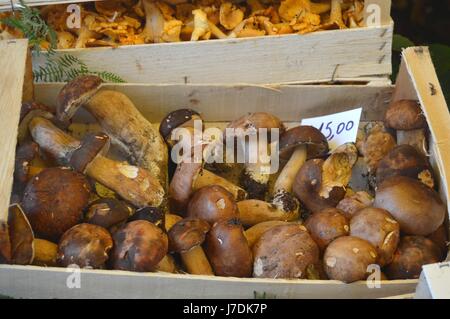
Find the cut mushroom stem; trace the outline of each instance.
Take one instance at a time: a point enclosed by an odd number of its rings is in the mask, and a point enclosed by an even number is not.
[[[123,198],[136,206],[141,207],[150,206],[157,207],[162,204],[164,196],[164,191],[158,180],[146,170],[142,168],[115,161],[107,158],[102,155],[103,148],[93,142],[100,143],[107,138],[103,135],[96,135],[89,146],[87,142],[93,137],[88,137],[85,141],[80,142],[56,127],[48,120],[41,118],[35,118],[29,123],[30,131],[34,139],[42,149],[50,154],[62,165],[69,165],[91,177],[114,191]]]
[[[288,162],[284,167],[276,181],[274,187],[274,192],[276,193],[280,191],[291,192],[295,176],[302,166],[306,161],[307,157],[307,147],[302,145],[297,147],[291,156]]]
[[[195,191],[206,186],[212,185],[216,185],[221,186],[231,193],[236,200],[243,200],[246,196],[246,191],[240,187],[234,184],[226,179],[211,172],[205,169],[201,169],[201,170],[198,174],[193,183],[193,191]]]
[[[297,200],[293,197],[289,197],[289,202],[284,202],[284,206],[278,206],[275,204],[259,200],[252,199],[241,201],[237,203],[240,215],[240,220],[244,226],[252,226],[263,222],[272,221],[294,221],[299,219],[299,205]]]
[[[263,222],[255,225],[251,227],[244,232],[244,234],[250,247],[252,248],[253,246],[265,232],[274,227],[287,224],[287,222],[283,221],[266,221],[268,222]]]

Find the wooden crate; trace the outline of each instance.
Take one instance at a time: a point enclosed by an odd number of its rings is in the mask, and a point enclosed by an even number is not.
[[[351,109],[357,106],[363,107],[363,121],[381,120],[391,98],[397,99],[404,98],[420,100],[430,128],[430,151],[432,165],[437,173],[440,195],[448,206],[450,178],[450,116],[427,48],[409,48],[403,52],[403,61],[396,87],[379,83],[370,85],[298,85],[262,86],[238,85],[169,85],[135,84],[104,85],[108,88],[125,92],[135,103],[149,120],[159,122],[166,113],[182,106],[193,107],[204,114],[206,120],[225,122],[251,111],[271,111],[286,121],[299,121],[302,117],[318,116]],[[384,281],[380,288],[369,289],[364,281],[346,285],[336,281],[322,281],[267,279],[247,279],[156,273],[138,273],[102,270],[81,270],[81,288],[68,288],[66,284],[71,272],[63,268],[44,268],[31,266],[0,265],[0,294],[14,297],[47,298],[204,298],[253,298],[264,294],[268,297],[285,298],[378,298],[409,294],[415,291],[417,280]],[[26,45],[26,41],[12,41],[0,44],[0,65],[5,72],[0,73],[0,82],[10,86],[0,86],[0,152],[2,156],[0,167],[0,209],[7,209],[12,185],[16,131],[19,116]],[[53,105],[57,93],[63,84],[41,84],[36,86],[36,100]]]
[[[98,48],[59,50],[58,54],[71,54],[82,60],[92,70],[113,72],[129,83],[165,84],[199,84],[210,83],[233,84],[290,84],[347,81],[367,82],[382,79],[387,80],[391,73],[391,54],[393,34],[393,23],[390,17],[391,0],[365,0],[366,12],[366,21],[370,21],[373,4],[378,6],[380,17],[379,24],[362,28],[317,32],[304,35],[292,34],[288,35],[202,41],[124,46],[116,48]],[[72,2],[76,1],[31,1],[26,2],[33,4]],[[35,66],[45,64],[44,55],[34,59]],[[0,0],[0,9],[9,6],[9,0]]]

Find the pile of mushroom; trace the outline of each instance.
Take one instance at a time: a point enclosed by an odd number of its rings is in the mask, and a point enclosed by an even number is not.
[[[224,133],[236,128],[235,136],[198,140],[192,134],[207,132],[200,113],[189,108],[171,111],[157,126],[146,119],[125,94],[102,88],[101,80],[94,76],[82,76],[68,83],[61,89],[52,107],[36,103],[24,103],[20,121],[12,204],[7,217],[0,226],[0,261],[9,263],[68,267],[72,265],[143,272],[162,271],[214,276],[297,279],[332,279],[348,283],[365,279],[378,269],[378,278],[399,279],[418,278],[422,265],[443,260],[448,252],[448,238],[445,206],[436,190],[437,184],[428,158],[426,140],[403,139],[406,130],[420,130],[412,136],[426,136],[425,120],[416,101],[395,101],[388,107],[384,122],[364,124],[356,143],[347,143],[330,150],[327,140],[317,128],[280,121],[274,114],[260,112],[242,115],[216,131]],[[281,138],[267,141],[267,150],[277,150],[281,165],[277,172],[269,170],[265,161],[250,162],[247,154],[252,148],[249,136],[260,130],[278,129]],[[231,147],[233,152],[245,151],[244,162],[214,167],[205,156],[213,154],[222,146]],[[89,111],[97,122],[86,132],[75,134],[78,109]],[[178,142],[188,147],[176,158],[168,156],[169,151],[178,150]],[[187,139],[177,140],[179,130],[192,135]],[[196,162],[187,160],[197,151],[202,155]],[[412,111],[407,117],[402,115],[405,110]],[[315,10],[327,9],[318,5]]]
[[[304,34],[322,30],[355,28],[363,26],[364,0],[326,0],[318,2],[311,0],[256,0],[242,1],[218,0],[183,0],[179,1],[163,0],[110,0],[89,4],[81,3],[81,27],[73,28],[65,22],[70,17],[65,5],[50,5],[41,7],[40,12],[45,21],[55,29],[58,38],[57,49],[81,48],[107,46],[134,45],[148,43],[191,41],[291,34]],[[0,39],[20,37],[20,33],[0,24]],[[49,47],[49,42],[40,44],[44,47]]]

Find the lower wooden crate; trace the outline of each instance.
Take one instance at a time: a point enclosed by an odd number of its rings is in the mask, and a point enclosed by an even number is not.
[[[312,298],[379,298],[410,293],[414,291],[417,284],[417,280],[384,281],[379,288],[368,288],[365,281],[351,284],[345,284],[335,281],[322,281],[300,280],[228,278],[179,274],[151,273],[142,274],[130,272],[99,270],[80,270],[80,288],[68,288],[67,281],[73,273],[69,269],[57,268],[46,268],[31,266],[0,266],[0,294],[7,295],[11,297],[35,298],[169,298],[191,299],[198,298],[204,299],[211,298],[297,298],[301,299]]]
[[[135,84],[105,85],[105,89],[119,90],[127,94],[149,121],[158,122],[170,111],[184,107],[192,107],[201,112],[206,121],[229,121],[248,112],[261,111],[272,112],[284,121],[296,121],[302,118],[329,114],[359,107],[363,108],[362,121],[378,121],[383,119],[384,112],[391,99],[416,99],[420,101],[430,129],[430,159],[436,173],[438,189],[442,199],[448,205],[449,201],[450,169],[450,116],[427,49],[423,48],[412,48],[404,51],[402,64],[396,87],[381,83],[367,85],[258,86],[242,85],[167,85]],[[334,281],[323,281],[212,277],[158,273],[137,273],[101,270],[80,270],[80,288],[68,288],[67,281],[74,272],[63,268],[45,268],[30,266],[1,265],[0,270],[0,294],[15,297],[38,298],[189,298],[253,298],[263,296],[281,298],[380,298],[414,293],[418,280],[384,281],[379,288],[370,289],[365,282],[346,284]],[[36,100],[54,106],[56,96],[63,84],[42,84],[36,86]],[[9,198],[13,171],[9,167],[0,181],[0,198]],[[14,162],[14,149],[9,146],[4,149],[2,166],[12,167]],[[0,140],[10,140],[12,123],[6,121],[0,129]],[[20,104],[15,101],[7,106],[14,115],[14,122],[20,111]]]

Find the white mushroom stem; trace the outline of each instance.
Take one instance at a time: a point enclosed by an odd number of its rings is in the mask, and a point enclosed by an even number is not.
[[[236,200],[241,200],[246,198],[247,192],[243,189],[227,180],[204,169],[202,169],[197,176],[193,182],[193,186],[192,187],[194,192],[199,189],[206,186],[213,185],[217,185],[221,186],[231,193]]]
[[[303,145],[297,147],[294,151],[289,160],[282,170],[277,179],[274,186],[273,193],[275,194],[278,192],[283,191],[289,193],[291,192],[295,177],[297,173],[306,161],[307,157],[307,147]]]

